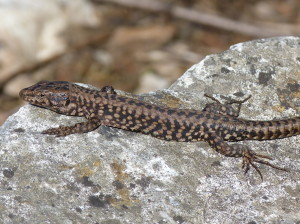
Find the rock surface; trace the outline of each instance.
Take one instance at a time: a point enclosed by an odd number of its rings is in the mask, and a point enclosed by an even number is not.
[[[87,134],[76,134],[61,138],[39,134],[43,130],[60,125],[69,125],[84,119],[59,115],[53,112],[26,104],[0,127],[0,208],[0,223],[101,223],[105,224],[132,223],[293,223],[300,223],[300,148],[300,136],[285,139],[259,142],[255,141],[240,142],[257,151],[272,156],[275,164],[289,168],[291,172],[284,172],[260,165],[264,178],[263,183],[256,172],[251,169],[247,175],[243,174],[240,159],[226,158],[213,151],[206,142],[190,143],[166,142],[144,135],[106,127],[102,127]],[[208,56],[202,61],[188,70],[175,84],[165,91],[136,96],[141,99],[161,105],[173,107],[200,109],[210,100],[202,96],[204,93],[213,94],[222,101],[230,99],[245,99],[250,93],[253,97],[243,104],[240,116],[244,118],[264,120],[276,118],[299,116],[300,102],[300,38],[292,37],[281,37],[236,44],[223,53]]]

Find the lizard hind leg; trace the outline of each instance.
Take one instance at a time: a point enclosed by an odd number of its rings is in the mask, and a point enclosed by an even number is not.
[[[272,168],[284,171],[289,172],[289,170],[285,168],[280,167],[270,163],[269,161],[263,159],[273,160],[272,158],[266,155],[260,154],[258,154],[244,146],[243,154],[242,158],[243,158],[242,164],[242,168],[245,169],[245,175],[249,170],[251,165],[258,173],[263,181],[263,177],[260,171],[256,165],[255,163],[258,163],[266,165],[272,167]]]
[[[209,98],[216,102],[208,104],[207,104],[203,110],[204,111],[205,111],[222,114],[223,115],[227,115],[235,117],[238,117],[240,112],[241,107],[243,103],[250,99],[251,95],[250,95],[246,98],[242,100],[231,100],[223,104],[224,103],[222,103],[214,97],[207,94],[204,94],[204,96]],[[234,104],[238,104],[237,109],[236,109],[231,105]]]
[[[251,166],[257,171],[263,181],[263,177],[261,172],[257,166],[256,163],[258,163],[266,165],[272,167],[272,168],[284,171],[289,171],[286,169],[272,164],[267,160],[272,160],[272,158],[268,156],[260,154],[255,153],[255,152],[247,147],[247,146],[239,144],[229,144],[226,142],[219,136],[214,132],[211,132],[206,134],[204,140],[209,143],[212,148],[213,148],[219,153],[225,156],[229,157],[242,158],[242,167],[244,170],[245,174],[248,172],[251,167]]]

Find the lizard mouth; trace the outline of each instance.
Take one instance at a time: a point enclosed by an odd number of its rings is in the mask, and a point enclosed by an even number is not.
[[[26,89],[22,89],[19,93],[20,98],[21,98],[26,101],[30,102],[31,100],[31,98],[28,93],[28,88],[24,88]]]
[[[40,98],[35,94],[35,93],[31,91],[30,87],[22,89],[19,93],[20,98],[29,103],[36,106],[42,107],[41,104],[42,101],[37,100]],[[43,108],[45,108],[44,106]]]

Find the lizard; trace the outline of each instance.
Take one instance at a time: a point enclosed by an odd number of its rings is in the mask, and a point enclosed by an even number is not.
[[[41,81],[27,88],[22,89],[19,94],[21,98],[33,105],[51,110],[64,115],[85,117],[88,121],[75,124],[72,126],[62,126],[45,130],[41,133],[60,137],[78,133],[86,133],[94,130],[103,125],[134,132],[138,132],[152,136],[162,140],[184,142],[190,142],[205,141],[216,151],[221,154],[228,157],[242,158],[242,165],[245,175],[252,166],[258,173],[263,181],[263,175],[256,164],[264,164],[273,168],[284,171],[289,171],[288,169],[280,167],[270,163],[271,157],[263,154],[259,154],[242,144],[227,142],[235,142],[247,140],[267,140],[284,138],[300,134],[300,117],[277,120],[262,121],[256,120],[249,120],[238,118],[242,103],[249,99],[250,96],[241,101],[236,100],[223,104],[213,97],[205,94],[205,96],[210,98],[215,102],[206,105],[203,110],[181,109],[160,106],[117,94],[112,86],[106,86],[99,90],[95,90],[87,88],[65,81]],[[237,110],[232,107],[234,103],[238,104]]]

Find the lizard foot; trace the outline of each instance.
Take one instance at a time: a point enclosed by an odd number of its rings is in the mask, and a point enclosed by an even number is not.
[[[55,135],[57,137],[62,137],[67,135],[72,134],[69,129],[68,127],[64,127],[60,126],[59,128],[53,128],[42,131],[42,134],[53,135]]]
[[[249,170],[251,165],[258,173],[263,181],[263,177],[261,172],[255,164],[255,163],[259,163],[264,164],[273,168],[276,169],[284,171],[289,172],[289,170],[285,168],[280,167],[272,164],[268,161],[263,159],[273,160],[272,159],[272,158],[266,155],[260,154],[258,154],[253,151],[249,149],[245,149],[243,153],[243,159],[242,166],[243,170],[245,167],[245,175]]]

